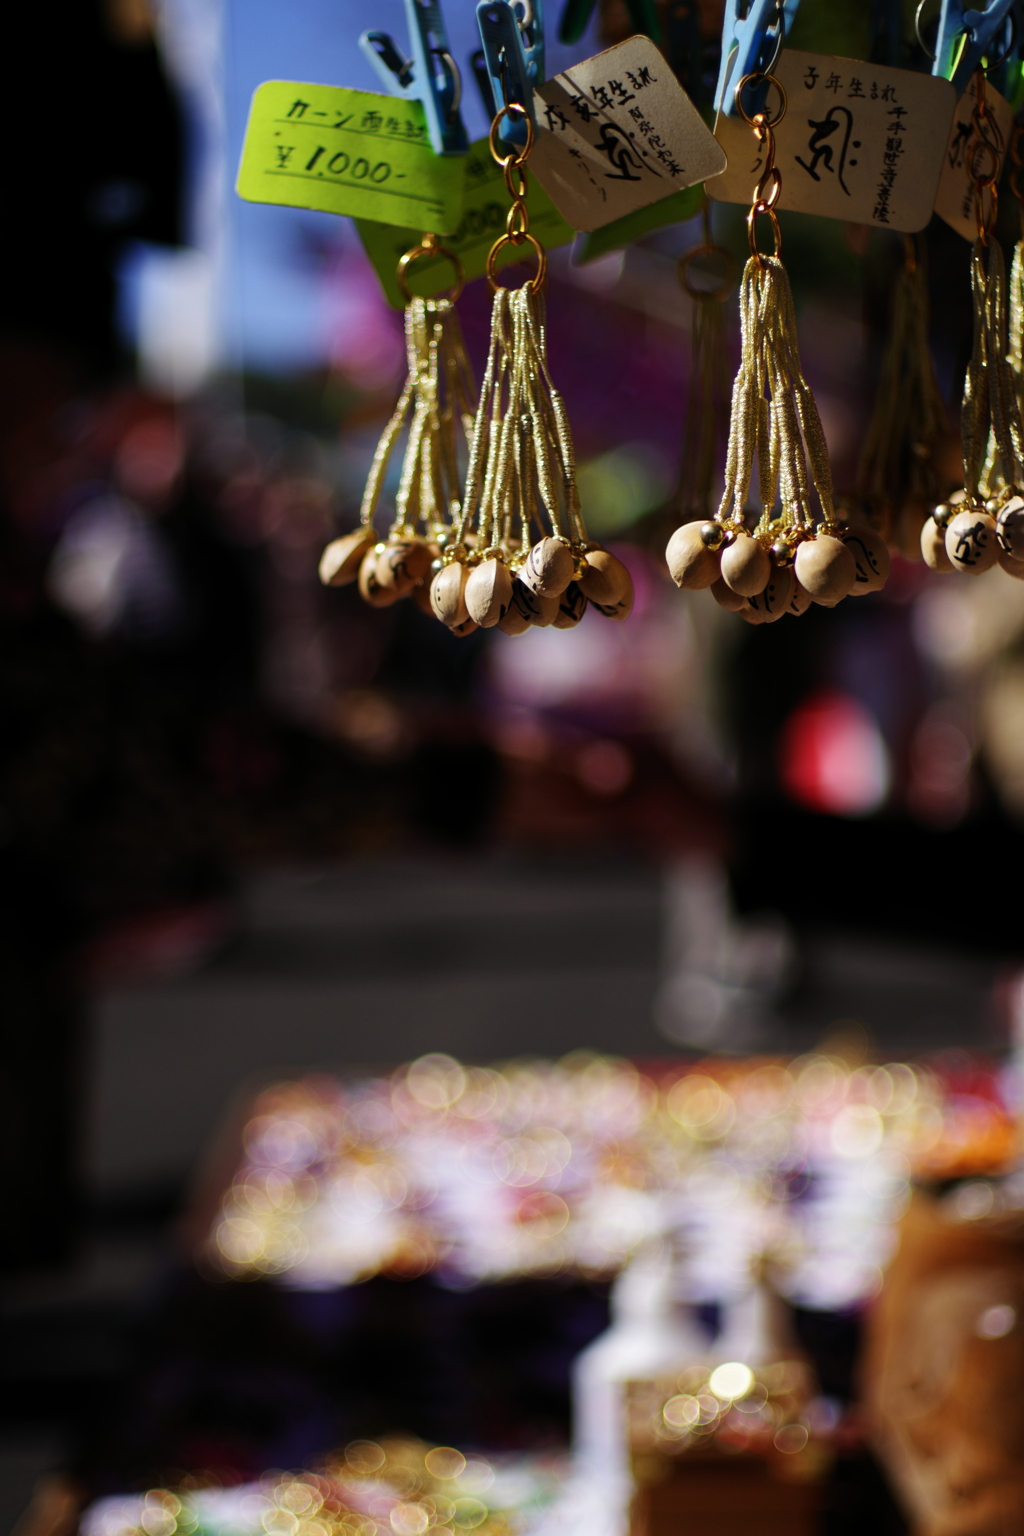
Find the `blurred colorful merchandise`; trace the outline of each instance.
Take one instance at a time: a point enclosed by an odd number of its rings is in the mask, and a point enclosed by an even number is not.
[[[485,1458],[446,1447],[429,1447],[417,1439],[393,1437],[377,1442],[357,1439],[342,1452],[326,1457],[314,1472],[268,1472],[260,1481],[222,1488],[215,1477],[190,1477],[174,1489],[155,1488],[144,1494],[102,1499],[85,1511],[80,1536],[276,1536],[420,1536],[429,1529],[452,1536],[475,1530],[481,1536],[514,1536],[529,1530],[545,1507],[555,1499],[566,1473],[566,1458],[554,1456]]]
[[[560,1061],[467,1068],[445,1055],[426,1056],[386,1078],[346,1083],[323,1077],[276,1085],[258,1097],[245,1130],[243,1158],[204,1247],[204,1261],[234,1278],[276,1275],[293,1288],[331,1288],[383,1274],[413,1276],[432,1271],[454,1286],[528,1276],[613,1275],[651,1235],[674,1233],[682,1243],[684,1291],[693,1300],[719,1301],[743,1294],[759,1255],[772,1252],[783,1271],[779,1284],[790,1298],[814,1307],[842,1309],[876,1294],[913,1176],[930,1180],[1004,1170],[1019,1151],[1010,1077],[985,1063],[850,1067],[827,1055],[639,1066],[578,1052]]]

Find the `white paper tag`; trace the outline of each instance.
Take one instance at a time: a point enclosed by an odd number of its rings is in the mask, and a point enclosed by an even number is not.
[[[912,71],[880,67],[854,60],[786,49],[773,70],[788,96],[787,111],[776,129],[776,163],[783,179],[777,207],[909,233],[925,228],[933,211],[956,94],[948,81]],[[753,131],[741,116],[719,115],[715,132],[728,157],[728,171],[706,185],[709,196],[717,200],[749,204],[764,165]],[[778,92],[769,88],[767,108],[770,114],[778,111]]]
[[[577,230],[590,232],[721,172],[726,157],[658,49],[648,38],[637,35],[553,77],[535,93],[534,104],[539,133],[528,166],[565,219]]]
[[[973,134],[973,115],[976,98],[975,80],[972,76],[967,90],[958,102],[954,113],[935,204],[935,212],[972,243],[977,236],[973,186],[968,173],[967,150]],[[1007,101],[993,88],[986,83],[985,98],[1002,137],[1003,151],[999,160],[999,176],[1013,130],[1013,110]],[[987,155],[983,166],[986,174],[991,167]]]

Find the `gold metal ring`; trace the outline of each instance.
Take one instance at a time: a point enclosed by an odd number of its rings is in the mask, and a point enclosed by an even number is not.
[[[519,246],[526,243],[532,247],[538,263],[538,271],[527,285],[533,293],[537,293],[543,286],[546,278],[547,257],[543,247],[533,234],[526,232],[518,241],[503,233],[493,244],[488,254],[486,266],[486,272],[492,291],[496,292],[501,285],[497,282],[496,269],[497,254],[507,245]]]
[[[528,184],[525,163],[510,156],[504,161],[503,168],[504,180],[509,196],[513,201],[525,199],[528,189]]]
[[[724,301],[736,284],[738,276],[738,269],[736,259],[728,249],[712,243],[704,243],[683,254],[678,260],[678,271],[680,283],[689,296],[697,300]],[[689,272],[691,263],[702,255],[713,255],[722,259],[727,267],[727,273],[716,286],[705,289],[697,287],[691,282]]]
[[[493,159],[503,166],[510,160],[514,163],[522,164],[529,156],[534,146],[535,132],[533,121],[528,111],[517,102],[510,102],[496,113],[491,125],[489,137],[489,146]],[[523,148],[511,154],[502,154],[497,146],[497,131],[502,119],[506,114],[513,117],[517,115],[525,121],[527,132],[527,141]]]
[[[453,266],[456,276],[455,287],[447,294],[438,296],[455,303],[461,295],[464,287],[465,276],[461,261],[455,253],[437,241],[435,237],[427,235],[421,244],[407,252],[402,256],[398,264],[396,278],[399,289],[408,304],[412,298],[407,282],[408,270],[413,263],[422,258],[429,257],[441,257],[448,260]]]
[[[759,116],[763,116],[768,127],[773,128],[779,124],[785,116],[788,106],[787,93],[779,80],[774,75],[755,72],[746,75],[740,80],[735,89],[734,97],[737,109],[748,126],[754,126],[754,117]],[[746,86],[752,82],[763,83],[776,88],[779,94],[780,103],[777,115],[773,119],[767,112],[748,115],[742,101],[742,93]]]

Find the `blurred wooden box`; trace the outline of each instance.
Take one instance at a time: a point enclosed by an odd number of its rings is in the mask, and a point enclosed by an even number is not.
[[[636,1470],[641,1484],[632,1502],[629,1536],[730,1536],[803,1536],[815,1536],[821,1497],[819,1483],[782,1479],[763,1457],[746,1454],[729,1454],[710,1450],[706,1453],[691,1453],[678,1457],[636,1458]]]

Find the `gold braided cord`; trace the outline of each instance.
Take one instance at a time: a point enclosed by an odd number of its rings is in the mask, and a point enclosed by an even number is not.
[[[831,472],[826,442],[815,402],[801,369],[794,306],[788,277],[778,257],[762,256],[747,261],[740,287],[741,358],[733,389],[724,492],[717,519],[741,527],[756,454],[758,459],[761,517],[755,534],[811,534],[816,520],[811,508],[811,484],[817,494],[825,528],[834,526]]]
[[[475,534],[477,549],[499,552],[512,566],[524,559],[536,533],[553,535],[574,546],[586,541],[576,481],[575,450],[563,402],[552,381],[547,362],[543,296],[528,284],[517,290],[496,289],[493,300],[490,346],[469,455],[464,502],[449,549],[449,558],[462,558],[470,535]]]
[[[1019,413],[1024,421],[1024,239],[1016,243],[1012,260],[1009,287],[1008,318],[1008,339],[1007,360],[1012,371]]]
[[[972,353],[966,373],[962,415],[962,432],[965,490],[972,500],[999,497],[1016,485],[1024,458],[1024,435],[1013,367],[1007,355],[1009,341],[1005,262],[999,241],[984,242],[979,238],[973,245],[971,263],[974,327]]]
[[[459,469],[459,433],[467,440],[472,430],[475,391],[471,369],[454,305],[450,299],[427,300],[416,296],[405,310],[405,334],[408,374],[397,405],[377,445],[359,513],[362,525],[372,527],[392,455],[408,422],[408,436],[396,498],[392,533],[413,534],[419,525],[430,539],[447,530],[460,511],[462,498]]]
[[[936,446],[948,433],[948,421],[928,342],[929,310],[926,272],[909,237],[905,237],[905,261],[895,283],[888,338],[881,368],[875,406],[859,462],[857,480],[860,493],[892,508],[899,508],[909,495],[935,502],[944,490],[936,465]]]

